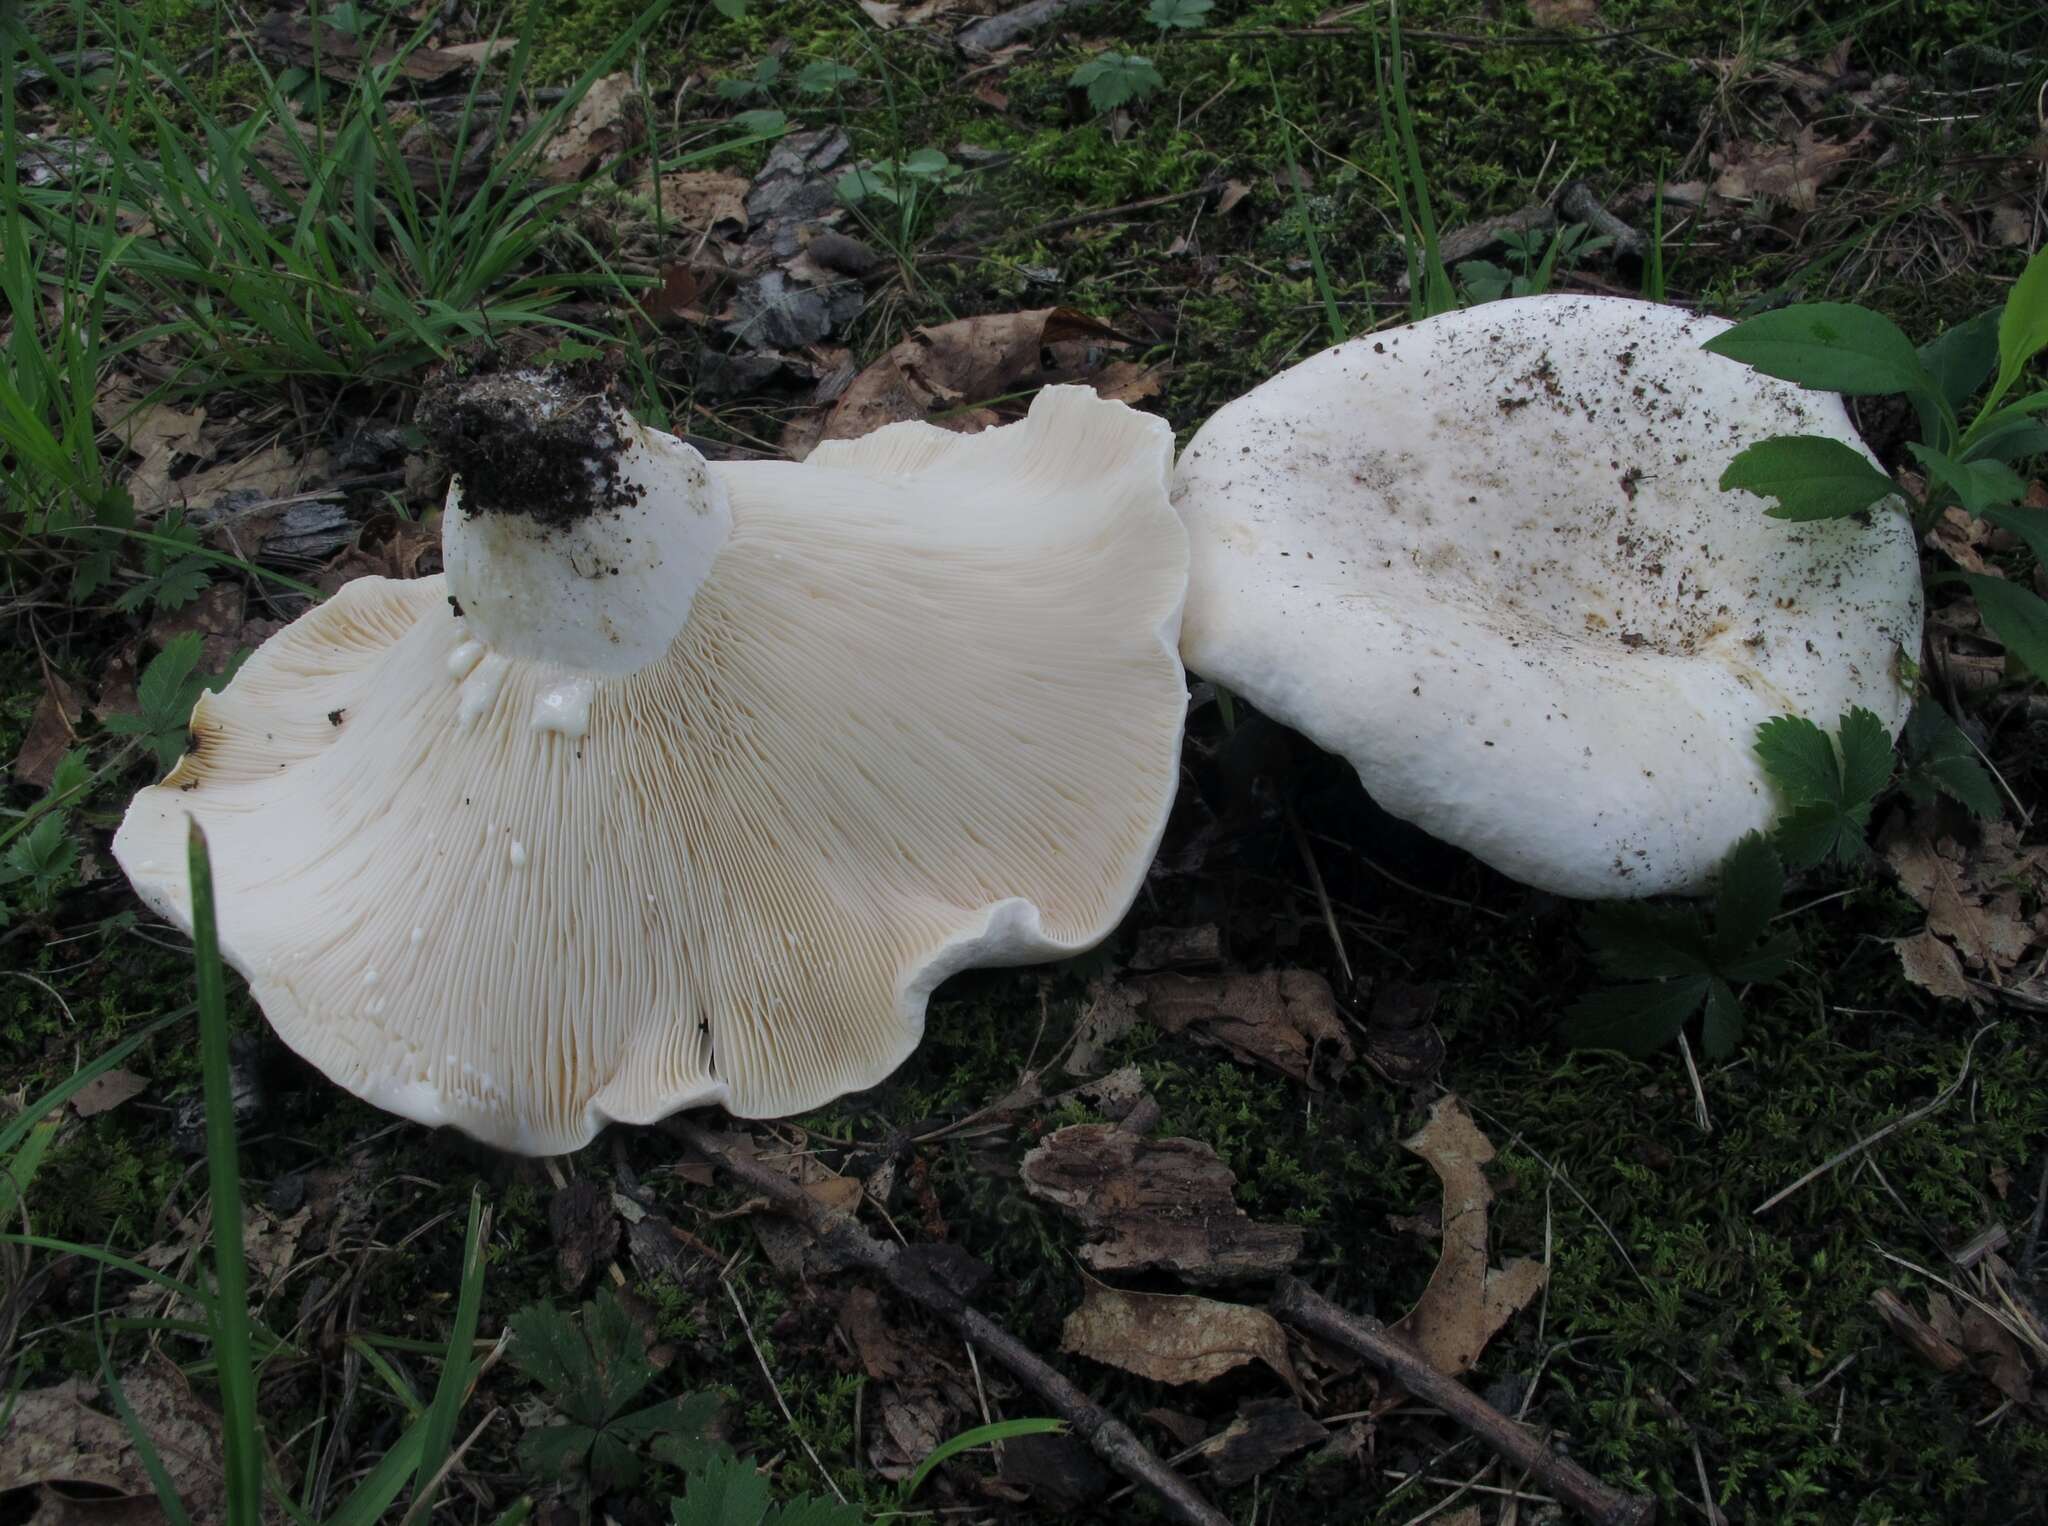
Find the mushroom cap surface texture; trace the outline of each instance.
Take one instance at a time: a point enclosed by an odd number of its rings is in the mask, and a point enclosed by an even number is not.
[[[287,1044],[348,1090],[390,1111],[528,1154],[573,1150],[613,1120],[646,1124],[687,1106],[720,1102],[738,1116],[787,1115],[883,1080],[918,1044],[930,991],[961,968],[1063,957],[1105,937],[1132,901],[1163,831],[1177,779],[1186,685],[1175,647],[1186,579],[1186,537],[1166,498],[1173,440],[1165,422],[1070,386],[1041,391],[1024,421],[969,437],[914,423],[819,448],[805,463],[708,464],[685,444],[619,415],[623,490],[579,526],[467,511],[451,489],[444,577],[355,580],[271,639],[192,716],[193,747],[161,785],[139,792],[114,841],[119,862],[149,906],[188,930],[187,816],[209,834],[223,949]],[[633,649],[681,603],[688,615],[643,665]]]
[[[1296,366],[1221,409],[1196,434],[1177,465],[1172,498],[1190,532],[1191,574],[1181,651],[1188,665],[1350,761],[1378,804],[1525,883],[1565,895],[1598,899],[1700,891],[1740,837],[1773,822],[1778,803],[1753,748],[1758,723],[1784,713],[1833,729],[1850,706],[1867,706],[1897,732],[1911,705],[1895,659],[1919,653],[1922,601],[1915,536],[1894,504],[1859,519],[1797,524],[1767,517],[1763,500],[1717,487],[1736,453],[1773,434],[1817,433],[1863,449],[1840,398],[1776,381],[1698,347],[1730,325],[1667,306],[1616,298],[1549,296],[1497,301],[1344,343]]]

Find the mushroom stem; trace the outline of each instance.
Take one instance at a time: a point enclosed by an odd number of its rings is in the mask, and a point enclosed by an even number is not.
[[[557,373],[517,370],[449,384],[423,404],[423,420],[456,474],[442,531],[448,584],[473,636],[492,654],[605,676],[629,675],[664,657],[687,621],[694,598],[731,531],[731,513],[725,486],[698,452],[672,436],[642,428],[610,398]]]
[[[1046,1401],[1103,1459],[1129,1479],[1156,1492],[1174,1519],[1197,1526],[1229,1526],[1229,1520],[1130,1430],[1006,1330],[971,1305],[914,1254],[869,1235],[851,1216],[829,1210],[779,1173],[725,1151],[714,1136],[685,1117],[673,1117],[662,1125],[712,1164],[730,1174],[808,1228],[828,1253],[878,1274],[901,1295],[945,1318],[974,1346],[993,1357]]]
[[[1657,1512],[1654,1499],[1615,1490],[1551,1449],[1540,1437],[1499,1412],[1460,1383],[1436,1370],[1415,1350],[1375,1318],[1351,1314],[1326,1300],[1295,1278],[1283,1278],[1270,1307],[1272,1314],[1308,1333],[1356,1353],[1419,1400],[1439,1408],[1511,1463],[1526,1469],[1577,1513],[1598,1526],[1650,1526]]]

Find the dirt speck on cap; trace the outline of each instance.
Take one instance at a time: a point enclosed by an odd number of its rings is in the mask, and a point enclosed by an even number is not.
[[[551,368],[511,367],[490,360],[448,368],[428,382],[415,417],[435,450],[459,478],[464,508],[472,514],[524,514],[544,525],[565,526],[637,501],[641,490],[624,479],[619,462],[631,445],[630,428],[614,396],[615,379],[606,367],[591,365]]]

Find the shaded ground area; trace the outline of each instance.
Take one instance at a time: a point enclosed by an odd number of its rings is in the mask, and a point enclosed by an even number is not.
[[[518,19],[462,9],[249,16],[154,0],[138,19],[30,7],[57,78],[19,84],[17,178],[79,211],[37,242],[39,292],[100,290],[106,347],[86,364],[83,437],[132,499],[143,540],[26,531],[27,478],[10,476],[0,754],[16,760],[10,808],[31,807],[78,750],[92,783],[4,898],[0,1092],[16,1106],[190,997],[190,951],[133,902],[105,847],[127,796],[178,755],[195,686],[349,576],[433,573],[443,477],[412,417],[430,362],[464,344],[620,367],[639,410],[719,457],[769,456],[908,416],[966,425],[1016,417],[1042,381],[1076,378],[1166,416],[1180,433],[1291,360],[1409,314],[1402,212],[1415,181],[1390,120],[1385,11],[1308,5],[1079,5],[982,48],[990,5],[686,5],[649,20],[624,0],[544,9],[519,91],[487,42]],[[1887,797],[1863,868],[1811,872],[1788,890],[1793,973],[1746,993],[1747,1034],[1727,1063],[1568,1051],[1556,1023],[1598,980],[1574,905],[1520,888],[1374,809],[1345,765],[1198,685],[1181,802],[1154,875],[1115,938],[1067,966],[960,976],[933,1000],[925,1045],[883,1088],[735,1142],[904,1243],[957,1247],[989,1268],[974,1300],[1185,1468],[1238,1521],[1554,1519],[1460,1431],[1305,1341],[1189,1377],[1067,1328],[1093,1284],[1256,1305],[1282,1265],[1343,1306],[1392,1320],[1423,1300],[1445,1256],[1445,1171],[1404,1145],[1448,1092],[1491,1146],[1490,1265],[1537,1267],[1469,1379],[1610,1482],[1656,1493],[1668,1519],[1827,1523],[2032,1521],[2048,1503],[2037,1328],[2048,1277],[2048,1052],[2040,1043],[2039,693],[1943,591],[1924,670],[1999,773],[2009,820],[1980,830]],[[1405,11],[1404,79],[1429,200],[1469,299],[1534,281],[1559,227],[1553,289],[1661,295],[1732,316],[1820,297],[1870,304],[1923,340],[1997,302],[2045,231],[2038,13],[2015,0],[1830,7],[1538,2]],[[277,1470],[319,1510],[377,1461],[436,1378],[472,1186],[493,1205],[481,1335],[534,1304],[616,1294],[656,1394],[716,1391],[720,1434],[767,1469],[778,1497],[833,1489],[877,1512],[933,1445],[987,1419],[1045,1411],[928,1315],[839,1270],[663,1132],[616,1130],[574,1159],[525,1163],[397,1123],[340,1095],[281,1048],[236,989],[253,1284],[280,1351],[261,1384]],[[36,1234],[190,1275],[208,1222],[193,1045],[181,1020],[128,1058],[121,1082],[66,1112],[15,1215]],[[192,1310],[75,1252],[8,1246],[0,1270],[0,1359],[25,1390],[101,1371],[98,1337],[166,1414],[213,1381],[190,1331],[109,1327],[106,1316],[189,1320]],[[537,1469],[530,1441],[563,1406],[512,1362],[483,1375],[446,1513],[491,1520],[524,1493],[545,1509],[652,1521],[689,1470],[643,1439],[636,1482]],[[1146,1519],[1155,1507],[1052,1442],[950,1461],[913,1504],[972,1520]],[[1203,1181],[1246,1214],[1235,1281],[1144,1228],[1088,1219],[1103,1155],[1179,1139],[1162,1181]],[[234,167],[253,198],[242,222],[206,210],[193,184],[100,163],[174,165],[175,150]],[[383,112],[352,115],[366,58],[425,27]],[[281,264],[259,227],[308,261],[280,304],[219,269]],[[1907,410],[1865,399],[1865,435],[1896,463]],[[1900,961],[1931,920],[1962,985]],[[1196,1345],[1243,1344],[1227,1315],[1202,1312]],[[2023,551],[1978,540],[1972,553],[2033,576]],[[1096,1141],[1061,1177],[1057,1139]],[[303,115],[262,114],[272,80]]]

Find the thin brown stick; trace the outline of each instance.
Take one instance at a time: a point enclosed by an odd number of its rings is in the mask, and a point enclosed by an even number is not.
[[[880,1275],[898,1294],[947,1319],[969,1342],[992,1356],[1041,1398],[1114,1469],[1157,1493],[1175,1519],[1197,1526],[1231,1526],[1228,1520],[1127,1428],[1038,1356],[900,1248],[872,1236],[852,1218],[828,1209],[787,1179],[759,1163],[730,1154],[708,1131],[684,1117],[670,1119],[664,1126],[709,1161],[807,1227],[827,1254]]]
[[[1439,1409],[1502,1456],[1541,1481],[1542,1487],[1598,1526],[1647,1526],[1656,1519],[1654,1499],[1627,1494],[1605,1485],[1570,1460],[1553,1453],[1540,1437],[1495,1410],[1462,1384],[1441,1373],[1378,1320],[1349,1313],[1330,1303],[1297,1279],[1284,1278],[1270,1307],[1275,1316],[1357,1354],[1416,1398]]]

